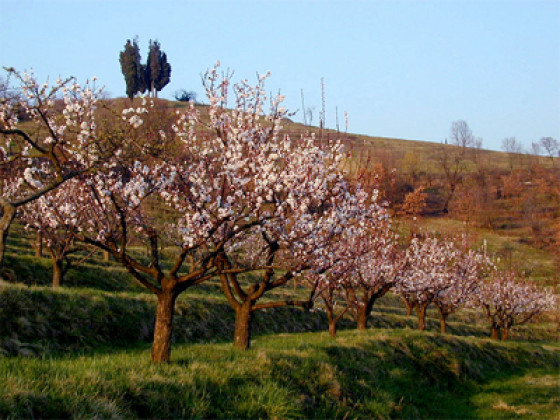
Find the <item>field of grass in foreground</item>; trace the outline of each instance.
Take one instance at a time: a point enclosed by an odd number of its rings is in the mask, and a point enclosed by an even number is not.
[[[169,365],[150,364],[148,347],[82,356],[37,359],[33,358],[0,358],[0,418],[73,417],[129,418],[134,417],[196,417],[357,418],[557,418],[560,414],[560,397],[558,393],[560,358],[558,345],[512,342],[495,342],[483,338],[449,336],[409,330],[372,330],[366,332],[342,331],[337,339],[332,339],[325,333],[282,334],[257,337],[251,350],[244,352],[233,349],[230,344],[207,344],[175,345]]]

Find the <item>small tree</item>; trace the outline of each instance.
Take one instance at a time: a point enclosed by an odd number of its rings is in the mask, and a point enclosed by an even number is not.
[[[66,205],[66,193],[62,188],[58,188],[21,207],[19,211],[19,217],[25,228],[29,231],[35,232],[38,236],[38,241],[44,241],[47,249],[50,255],[53,269],[52,282],[52,287],[57,288],[63,285],[64,277],[70,268],[79,264],[81,261],[72,263],[69,257],[73,254],[80,251],[84,251],[86,247],[77,243],[74,228],[79,220],[73,220],[68,224],[65,225],[57,223],[57,214],[62,207]],[[75,219],[83,217],[84,213],[75,213]]]
[[[196,102],[196,92],[192,91],[188,91],[184,89],[180,89],[175,92],[173,96],[177,101],[184,102],[189,102],[191,101]]]
[[[456,189],[460,182],[465,171],[469,148],[480,147],[481,143],[480,139],[474,137],[467,123],[462,120],[452,122],[451,131],[451,144],[442,145],[439,149],[436,158],[444,173],[446,194],[444,199],[443,212],[448,214],[449,204],[453,197]]]
[[[542,137],[539,142],[540,146],[544,149],[553,163],[554,167],[555,157],[560,157],[560,142],[552,137]]]
[[[491,337],[498,340],[501,332],[501,340],[508,340],[510,331],[513,326],[523,324],[544,311],[554,309],[557,304],[556,299],[550,289],[541,289],[521,277],[515,271],[496,271],[491,279],[480,283],[476,293],[472,297],[473,304],[483,309],[491,325]]]
[[[418,329],[422,330],[426,329],[425,320],[427,307],[443,292],[453,286],[454,280],[454,267],[456,260],[457,250],[453,242],[446,240],[440,240],[430,236],[423,238],[413,238],[406,252],[406,266],[402,274],[402,279],[396,286],[396,290],[405,300],[410,311],[415,307],[418,319]]]
[[[329,334],[334,337],[337,331],[337,324],[348,310],[352,310],[360,329],[365,329],[374,301],[385,293],[392,284],[388,279],[381,280],[379,275],[390,263],[386,261],[373,261],[376,255],[388,250],[384,257],[389,256],[391,247],[387,240],[390,224],[390,220],[386,208],[379,205],[377,192],[369,195],[360,188],[355,194],[346,196],[345,203],[346,208],[345,215],[339,223],[341,229],[330,241],[328,249],[322,252],[329,255],[328,259],[318,259],[322,263],[317,265],[305,275],[311,286],[313,299],[320,296],[323,301],[329,324]],[[373,266],[377,263],[382,264],[375,273]],[[363,295],[358,297],[358,289],[363,290]]]
[[[436,294],[433,302],[438,310],[440,317],[440,329],[441,333],[447,333],[447,318],[459,308],[467,304],[476,292],[480,282],[489,272],[494,266],[487,256],[485,251],[482,253],[466,248],[466,244],[463,240],[463,245],[457,248],[453,259],[452,272],[450,287],[444,288]]]

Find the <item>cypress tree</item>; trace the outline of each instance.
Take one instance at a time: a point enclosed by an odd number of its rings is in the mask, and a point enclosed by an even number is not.
[[[126,84],[126,94],[131,100],[137,92],[144,93],[147,87],[145,76],[145,67],[140,62],[141,58],[138,45],[137,38],[132,41],[128,39],[124,49],[120,54],[120,60],[121,68]]]
[[[157,92],[162,90],[164,86],[168,84],[170,80],[171,67],[167,60],[166,54],[161,51],[161,46],[159,42],[150,40],[148,56],[146,68],[146,74],[147,88],[151,91],[152,95],[157,97]]]

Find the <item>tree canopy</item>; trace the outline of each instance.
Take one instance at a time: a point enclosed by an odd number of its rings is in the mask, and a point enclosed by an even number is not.
[[[144,93],[147,89],[153,97],[157,97],[157,92],[161,91],[170,81],[171,67],[167,60],[167,56],[161,49],[161,44],[156,40],[154,41],[150,40],[147,61],[146,65],[141,63],[141,57],[137,39],[131,40],[129,39],[120,55],[121,70],[125,79],[127,96],[131,99],[138,93]]]

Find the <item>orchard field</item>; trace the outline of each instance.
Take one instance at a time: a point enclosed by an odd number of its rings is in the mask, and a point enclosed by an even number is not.
[[[159,418],[183,417],[272,418],[558,418],[560,414],[560,361],[558,296],[560,225],[559,166],[558,158],[483,151],[463,120],[452,123],[453,144],[443,145],[391,139],[367,138],[292,124],[279,94],[267,111],[263,76],[254,87],[245,82],[234,86],[235,105],[228,103],[229,79],[220,79],[216,66],[204,76],[209,106],[195,106],[152,99],[106,100],[95,88],[68,80],[47,86],[16,72],[28,101],[3,97],[1,118],[2,230],[0,308],[0,418],[58,417]]]

